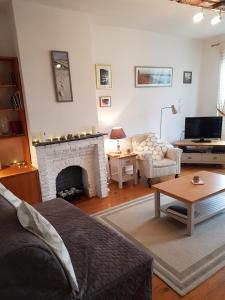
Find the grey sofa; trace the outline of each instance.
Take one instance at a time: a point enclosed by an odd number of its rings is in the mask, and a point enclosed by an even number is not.
[[[58,260],[47,245],[35,236],[21,227],[17,219],[15,209],[0,195],[0,300],[66,300],[79,299],[108,300],[151,299],[152,258],[147,255],[120,236],[62,199],[56,199],[37,205],[37,210],[52,223],[63,239],[72,259],[80,290],[79,294],[73,295],[64,272]]]

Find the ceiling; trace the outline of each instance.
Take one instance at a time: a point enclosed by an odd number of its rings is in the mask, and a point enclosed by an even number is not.
[[[214,16],[216,12],[208,11],[205,12],[206,16],[202,23],[198,24],[193,23],[192,18],[195,13],[199,12],[200,8],[187,5],[182,5],[174,1],[164,0],[26,0],[30,2],[36,2],[47,5],[90,13],[91,23],[132,28],[176,35],[181,35],[193,38],[198,38],[203,39],[218,35],[225,34],[225,12],[222,22],[212,27],[209,20]],[[6,1],[8,0],[0,0],[0,3]]]

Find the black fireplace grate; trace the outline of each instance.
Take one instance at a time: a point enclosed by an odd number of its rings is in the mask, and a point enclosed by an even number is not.
[[[62,191],[57,192],[57,197],[63,198],[64,199],[68,201],[76,200],[80,199],[80,196],[84,194],[84,190],[80,188],[74,187],[70,187],[70,188],[62,190]]]

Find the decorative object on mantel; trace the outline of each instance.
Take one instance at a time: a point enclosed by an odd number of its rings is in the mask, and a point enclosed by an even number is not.
[[[160,137],[161,139],[162,124],[162,122],[163,110],[167,109],[171,109],[172,113],[173,114],[177,114],[177,111],[174,105],[170,105],[172,106],[169,106],[161,108],[161,112],[160,123]]]
[[[68,52],[64,51],[51,51],[52,65],[53,72],[54,78],[55,90],[56,94],[57,102],[71,102],[73,101],[72,88],[69,61]]]
[[[192,72],[190,71],[184,71],[183,74],[183,84],[191,84],[192,82]]]
[[[100,101],[100,107],[111,107],[111,96],[101,96],[99,97]]]
[[[182,4],[185,4],[198,7],[201,9],[199,13],[198,13],[193,16],[193,21],[194,23],[198,23],[202,21],[204,18],[204,10],[212,10],[216,12],[216,14],[211,20],[211,25],[215,25],[221,22],[222,18],[222,13],[224,13],[225,11],[225,1],[223,0],[197,0],[199,1],[193,0],[169,0],[171,1],[175,1]]]
[[[49,139],[51,138],[44,140],[46,141],[41,141],[37,139],[34,139],[32,142],[33,147],[44,146],[59,143],[63,143],[72,141],[76,141],[90,138],[94,138],[102,136],[107,135],[106,133],[98,133],[98,132],[94,134],[89,133],[85,134],[77,134],[73,135],[71,134],[67,134],[67,136],[62,136],[55,138]]]
[[[118,140],[125,138],[126,136],[126,135],[123,129],[121,128],[123,127],[115,127],[113,128],[112,129],[110,135],[110,139],[116,139],[117,141],[117,152],[115,153],[120,154],[121,154],[120,145],[120,141]]]
[[[169,67],[152,67],[140,66],[136,66],[135,69],[135,87],[168,87],[172,86],[173,70],[173,68]]]
[[[95,65],[96,77],[96,88],[99,89],[111,89],[112,87],[112,76],[111,65],[109,64],[97,64]]]

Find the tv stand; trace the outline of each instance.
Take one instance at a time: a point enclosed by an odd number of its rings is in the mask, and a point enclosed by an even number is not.
[[[183,152],[181,158],[181,163],[186,163],[207,164],[221,164],[225,165],[225,141],[217,140],[212,140],[208,141],[206,140],[202,141],[182,140],[177,142],[176,141],[175,146],[183,150]]]
[[[204,139],[200,139],[198,140],[192,140],[192,142],[197,143],[210,143],[213,141]]]

